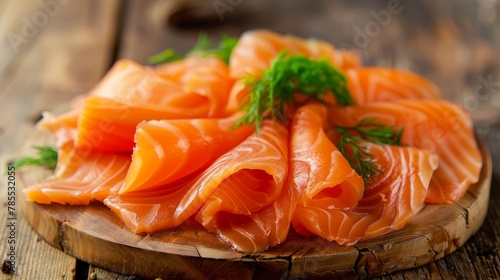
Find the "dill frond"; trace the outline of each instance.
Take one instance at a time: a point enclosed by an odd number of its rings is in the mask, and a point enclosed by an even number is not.
[[[397,128],[380,123],[377,122],[376,118],[363,118],[357,125],[349,127],[338,126],[333,129],[340,133],[340,137],[336,145],[339,150],[349,162],[351,166],[363,179],[366,185],[372,182],[378,174],[383,173],[374,162],[374,156],[366,151],[366,146],[361,143],[364,142],[372,142],[378,144],[384,144],[401,146],[402,145],[401,141],[403,133],[403,128]]]
[[[56,149],[54,147],[46,146],[36,146],[33,148],[37,150],[37,157],[24,157],[14,161],[14,162],[9,165],[19,169],[20,167],[33,165],[38,166],[42,166],[52,170],[56,169],[57,162],[57,158],[58,154]]]
[[[328,94],[332,94],[336,100],[337,104],[343,106],[356,104],[354,100],[347,88],[347,80],[343,72],[331,65],[330,62],[324,59],[315,60],[307,58],[303,55],[295,55],[287,56],[287,52],[283,51],[274,59],[270,67],[262,72],[260,76],[250,75],[244,78],[244,84],[251,88],[249,97],[245,100],[246,104],[243,109],[246,113],[235,125],[235,127],[243,124],[254,125],[257,135],[263,119],[270,118],[274,120],[278,119],[284,122],[287,114],[287,109],[297,104],[296,93],[299,93],[319,102],[326,103],[325,98]]]

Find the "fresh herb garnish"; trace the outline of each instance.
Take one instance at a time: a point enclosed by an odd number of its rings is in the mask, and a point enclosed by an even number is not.
[[[38,153],[37,157],[24,157],[17,160],[9,165],[17,168],[32,165],[43,166],[49,169],[54,170],[57,164],[57,158],[58,154],[56,149],[54,147],[46,146],[35,146],[34,149],[36,149]]]
[[[403,132],[403,128],[398,129],[393,126],[385,125],[377,122],[376,118],[363,118],[357,125],[349,127],[339,126],[333,128],[340,133],[340,138],[337,143],[337,146],[339,150],[349,162],[355,171],[361,176],[366,184],[371,183],[375,178],[377,174],[383,173],[373,161],[374,156],[366,151],[366,146],[360,143],[364,141],[367,141],[379,144],[402,145],[401,140]]]
[[[194,54],[198,54],[204,57],[215,56],[219,58],[227,64],[229,63],[230,56],[234,48],[237,44],[239,40],[238,38],[233,38],[228,36],[224,34],[221,36],[219,44],[216,48],[211,48],[212,42],[209,37],[205,34],[201,34],[199,38],[198,42],[194,48],[187,54],[189,55]]]
[[[167,63],[182,59],[183,57],[175,53],[175,51],[171,48],[169,48],[157,54],[148,57],[148,63],[151,64],[160,64]]]
[[[186,56],[195,55],[200,55],[203,57],[214,56],[219,58],[229,65],[229,59],[233,49],[234,49],[240,39],[236,38],[230,37],[224,34],[221,36],[220,41],[217,47],[212,48],[213,43],[211,39],[205,33],[201,33],[198,38],[198,40],[194,48],[188,52]],[[175,52],[171,47],[158,54],[148,57],[148,63],[153,64],[158,64],[167,63],[184,58]]]
[[[255,130],[258,136],[262,121],[266,118],[272,118],[275,122],[276,118],[286,123],[287,108],[288,109],[297,104],[296,93],[300,93],[311,99],[324,103],[327,94],[333,94],[339,106],[352,105],[356,103],[347,88],[347,80],[343,72],[332,66],[329,61],[322,59],[316,60],[310,59],[302,55],[295,55],[287,56],[285,52],[281,52],[272,63],[270,68],[263,71],[260,76],[250,75],[245,78],[244,84],[250,88],[250,94],[245,101],[244,109],[246,113],[235,125],[235,127],[244,124],[255,125]]]

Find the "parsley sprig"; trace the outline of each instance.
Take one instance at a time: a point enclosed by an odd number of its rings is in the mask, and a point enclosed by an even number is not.
[[[401,146],[402,142],[401,141],[404,129],[386,125],[378,122],[376,118],[363,118],[357,125],[348,127],[344,126],[338,126],[333,129],[340,133],[340,137],[336,145],[341,153],[347,158],[351,166],[363,179],[366,185],[371,183],[379,173],[383,173],[374,162],[374,156],[366,151],[366,146],[361,143],[367,141],[379,144],[385,144]]]
[[[193,49],[188,52],[186,56],[195,55],[200,55],[203,57],[214,56],[219,58],[229,65],[230,54],[231,56],[232,51],[237,44],[240,39],[231,37],[225,34],[221,35],[220,41],[216,47],[212,48],[213,43],[206,33],[201,33],[198,38],[197,42]],[[159,64],[172,62],[181,59],[185,57],[176,53],[172,48],[169,48],[155,55],[150,56],[148,59],[148,63],[153,64]]]
[[[245,105],[243,109],[246,113],[241,119],[236,122],[235,127],[244,124],[251,125],[255,125],[256,134],[258,135],[262,121],[267,118],[278,119],[286,123],[287,110],[297,105],[297,97],[296,93],[300,93],[311,99],[325,103],[325,98],[328,94],[332,94],[336,100],[337,104],[343,106],[356,104],[354,100],[347,88],[347,80],[343,72],[333,66],[325,59],[313,60],[299,54],[288,56],[284,50],[275,58],[270,67],[262,72],[260,76],[254,75],[250,75],[244,78],[244,84],[250,88],[250,94],[245,101]]]

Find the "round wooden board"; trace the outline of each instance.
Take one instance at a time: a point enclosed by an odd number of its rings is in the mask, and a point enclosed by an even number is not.
[[[471,187],[466,196],[456,203],[448,205],[428,205],[402,229],[346,248],[319,238],[306,238],[291,232],[285,243],[257,254],[247,255],[237,252],[218,240],[216,236],[195,225],[184,225],[173,230],[146,235],[135,235],[106,207],[98,203],[87,206],[43,205],[28,202],[24,203],[24,213],[32,228],[49,243],[71,256],[107,270],[146,279],[160,277],[167,279],[259,279],[307,278],[311,279],[340,276],[355,277],[375,276],[415,267],[435,261],[454,251],[465,243],[482,225],[487,213],[492,172],[491,158],[484,144],[478,139],[484,162],[479,182]],[[43,180],[50,172],[38,168],[24,171],[20,175],[20,183],[25,186]],[[50,137],[36,133],[35,144],[48,143]]]

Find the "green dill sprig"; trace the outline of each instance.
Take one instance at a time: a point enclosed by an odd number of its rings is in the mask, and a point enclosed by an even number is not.
[[[383,173],[374,162],[374,156],[366,151],[366,146],[360,143],[367,141],[379,144],[384,144],[401,146],[402,145],[401,141],[404,129],[378,123],[376,118],[363,118],[357,125],[349,127],[338,126],[333,129],[340,133],[340,137],[336,145],[339,150],[349,162],[351,166],[363,179],[366,185],[371,183],[379,173]]]
[[[175,51],[171,48],[169,48],[157,54],[151,56],[147,59],[149,64],[158,64],[169,63],[178,60],[182,59],[183,57],[175,53]]]
[[[56,169],[58,155],[57,151],[54,147],[46,146],[36,146],[32,148],[37,150],[37,157],[24,157],[14,161],[14,162],[9,165],[18,168],[31,165],[42,166],[52,170]]]
[[[199,39],[194,49],[189,52],[188,55],[199,54],[204,57],[214,56],[219,58],[227,64],[229,64],[229,61],[232,51],[239,41],[239,39],[237,38],[230,37],[225,34],[221,35],[219,43],[216,48],[211,48],[212,42],[208,36],[204,34],[202,34]]]
[[[289,56],[283,51],[272,62],[271,67],[263,71],[260,76],[250,75],[245,77],[244,84],[250,88],[250,94],[244,101],[246,104],[243,109],[246,113],[241,119],[237,121],[234,127],[244,124],[255,125],[255,130],[258,136],[262,121],[266,118],[271,118],[275,121],[277,119],[286,122],[285,117],[288,109],[297,103],[296,98],[296,93],[300,93],[311,99],[325,103],[325,98],[328,94],[332,94],[336,100],[338,105],[346,106],[355,104],[354,100],[347,88],[347,80],[343,72],[334,67],[325,59],[314,60],[308,58],[303,55],[293,55]]]
[[[205,33],[201,33],[198,38],[197,42],[192,50],[189,51],[186,56],[195,55],[200,55],[204,57],[214,56],[219,58],[227,64],[229,64],[230,54],[231,56],[232,51],[237,44],[239,40],[238,38],[229,37],[225,34],[221,35],[219,43],[215,48],[212,48],[213,43],[211,39]],[[172,62],[181,59],[185,57],[176,53],[172,48],[168,48],[158,54],[150,56],[148,59],[148,63],[153,64],[159,64]]]

